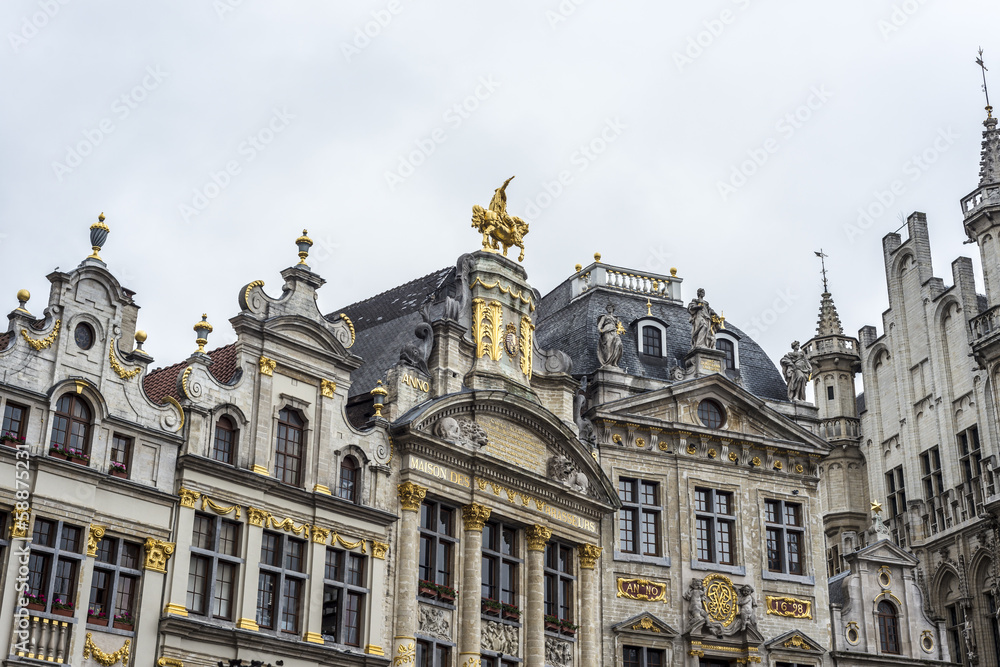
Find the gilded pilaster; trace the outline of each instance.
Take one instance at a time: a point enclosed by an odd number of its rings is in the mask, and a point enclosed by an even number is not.
[[[176,531],[174,535],[177,541],[175,554],[172,560],[171,568],[167,579],[169,591],[166,597],[167,602],[162,613],[186,616],[186,603],[190,562],[190,546],[192,538],[195,513],[182,503],[182,507],[177,510]]]
[[[597,578],[595,567],[602,550],[599,546],[584,544],[578,548],[580,563],[580,621],[579,636],[581,663],[585,665],[597,664],[599,651],[599,627],[597,615],[598,603]]]
[[[417,608],[416,595],[418,575],[419,537],[419,514],[420,506],[428,490],[409,481],[398,485],[397,490],[402,511],[399,526],[399,547],[397,553],[397,595],[395,625],[395,633],[393,641],[393,665],[402,667],[415,664],[415,635],[417,627]]]
[[[544,604],[544,551],[546,543],[551,538],[551,530],[540,525],[533,525],[526,528],[527,546],[527,567],[526,588],[527,596],[524,627],[525,637],[525,667],[545,667]]]
[[[463,508],[464,533],[463,538],[463,572],[462,583],[459,593],[460,598],[459,665],[464,666],[468,664],[478,665],[481,659],[481,613],[482,579],[482,528],[492,512],[490,508],[480,504],[473,503]]]

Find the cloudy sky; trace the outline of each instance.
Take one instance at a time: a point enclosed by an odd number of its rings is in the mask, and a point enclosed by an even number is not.
[[[794,4],[742,0],[654,3],[547,0],[477,3],[376,0],[350,2],[227,0],[161,3],[3,0],[2,7],[0,138],[0,296],[12,311],[19,287],[33,292],[29,309],[40,315],[50,287],[44,277],[53,268],[71,269],[89,253],[88,228],[102,210],[112,231],[102,256],[142,306],[139,325],[150,333],[146,349],[163,365],[181,360],[194,348],[192,326],[204,311],[216,326],[210,346],[230,342],[239,286],[260,278],[271,295],[280,293],[280,270],[296,262],[294,240],[305,226],[316,243],[309,264],[327,279],[320,308],[330,311],[453,263],[459,254],[477,249],[481,237],[470,227],[471,206],[488,204],[494,188],[511,175],[508,210],[531,221],[524,264],[534,285],[546,293],[599,250],[607,263],[655,273],[677,267],[688,300],[701,285],[714,308],[755,335],[774,359],[815,331],[821,285],[815,249],[827,252],[832,291],[848,332],[880,321],[886,300],[880,240],[914,209],[928,214],[937,275],[951,285],[950,262],[960,254],[979,256],[964,241],[958,199],[976,186],[984,101],[975,51],[982,45],[1000,101],[1000,3],[881,0]]]

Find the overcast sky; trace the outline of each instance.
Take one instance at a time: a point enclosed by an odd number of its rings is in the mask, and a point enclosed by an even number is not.
[[[319,302],[325,313],[453,263],[459,254],[478,249],[481,236],[469,227],[472,205],[487,205],[494,190],[510,175],[508,211],[531,221],[524,264],[534,286],[546,293],[599,251],[607,263],[656,273],[677,267],[687,301],[702,286],[714,308],[755,336],[774,360],[815,332],[821,285],[816,249],[827,252],[831,289],[848,333],[880,321],[887,304],[880,240],[914,210],[927,212],[937,274],[951,285],[950,261],[971,254],[979,271],[978,248],[965,245],[958,199],[976,187],[984,102],[976,52],[981,45],[1000,101],[1000,3],[866,0],[837,3],[768,3],[752,0],[653,3],[547,0],[484,3],[383,0],[356,2],[208,0],[162,3],[3,0],[0,69],[4,101],[0,108],[0,296],[12,311],[19,287],[33,292],[29,310],[40,316],[49,292],[48,271],[75,267],[89,252],[88,227],[102,210],[112,231],[101,256],[123,284],[134,291],[155,366],[179,362],[194,349],[192,326],[204,311],[215,326],[210,348],[236,339],[227,320],[237,312],[238,287],[261,278],[269,295],[280,295],[280,270],[296,262],[294,240],[305,226],[316,243],[309,264],[327,280]]]

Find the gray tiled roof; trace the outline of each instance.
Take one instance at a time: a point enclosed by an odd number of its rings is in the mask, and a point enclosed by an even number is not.
[[[599,336],[596,327],[597,319],[610,301],[614,306],[615,314],[625,327],[628,333],[622,336],[623,352],[620,368],[633,375],[666,381],[670,381],[670,370],[677,365],[684,366],[683,359],[690,349],[691,325],[686,307],[678,303],[661,301],[651,304],[651,316],[667,326],[666,344],[663,358],[655,359],[638,353],[636,329],[637,321],[647,316],[646,295],[601,288],[593,289],[571,302],[571,285],[567,280],[543,298],[538,306],[536,334],[541,347],[560,349],[573,358],[573,375],[587,375],[599,367],[596,353]],[[745,388],[757,397],[781,401],[787,401],[786,385],[775,365],[761,348],[742,331],[728,323],[725,330],[739,337],[740,375]]]
[[[356,341],[350,351],[364,359],[363,365],[352,373],[350,395],[355,396],[369,392],[378,379],[382,379],[389,368],[399,361],[399,353],[404,345],[415,340],[414,329],[422,320],[420,308],[427,298],[435,295],[444,287],[449,286],[453,279],[455,267],[439,270],[367,299],[334,311],[327,315],[327,319],[333,320],[344,312],[353,322],[356,334]]]

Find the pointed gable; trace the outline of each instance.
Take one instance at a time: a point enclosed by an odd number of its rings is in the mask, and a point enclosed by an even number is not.
[[[649,612],[643,612],[624,621],[612,627],[613,632],[617,634],[639,635],[649,638],[654,637],[660,639],[673,639],[680,634],[668,624]]]

